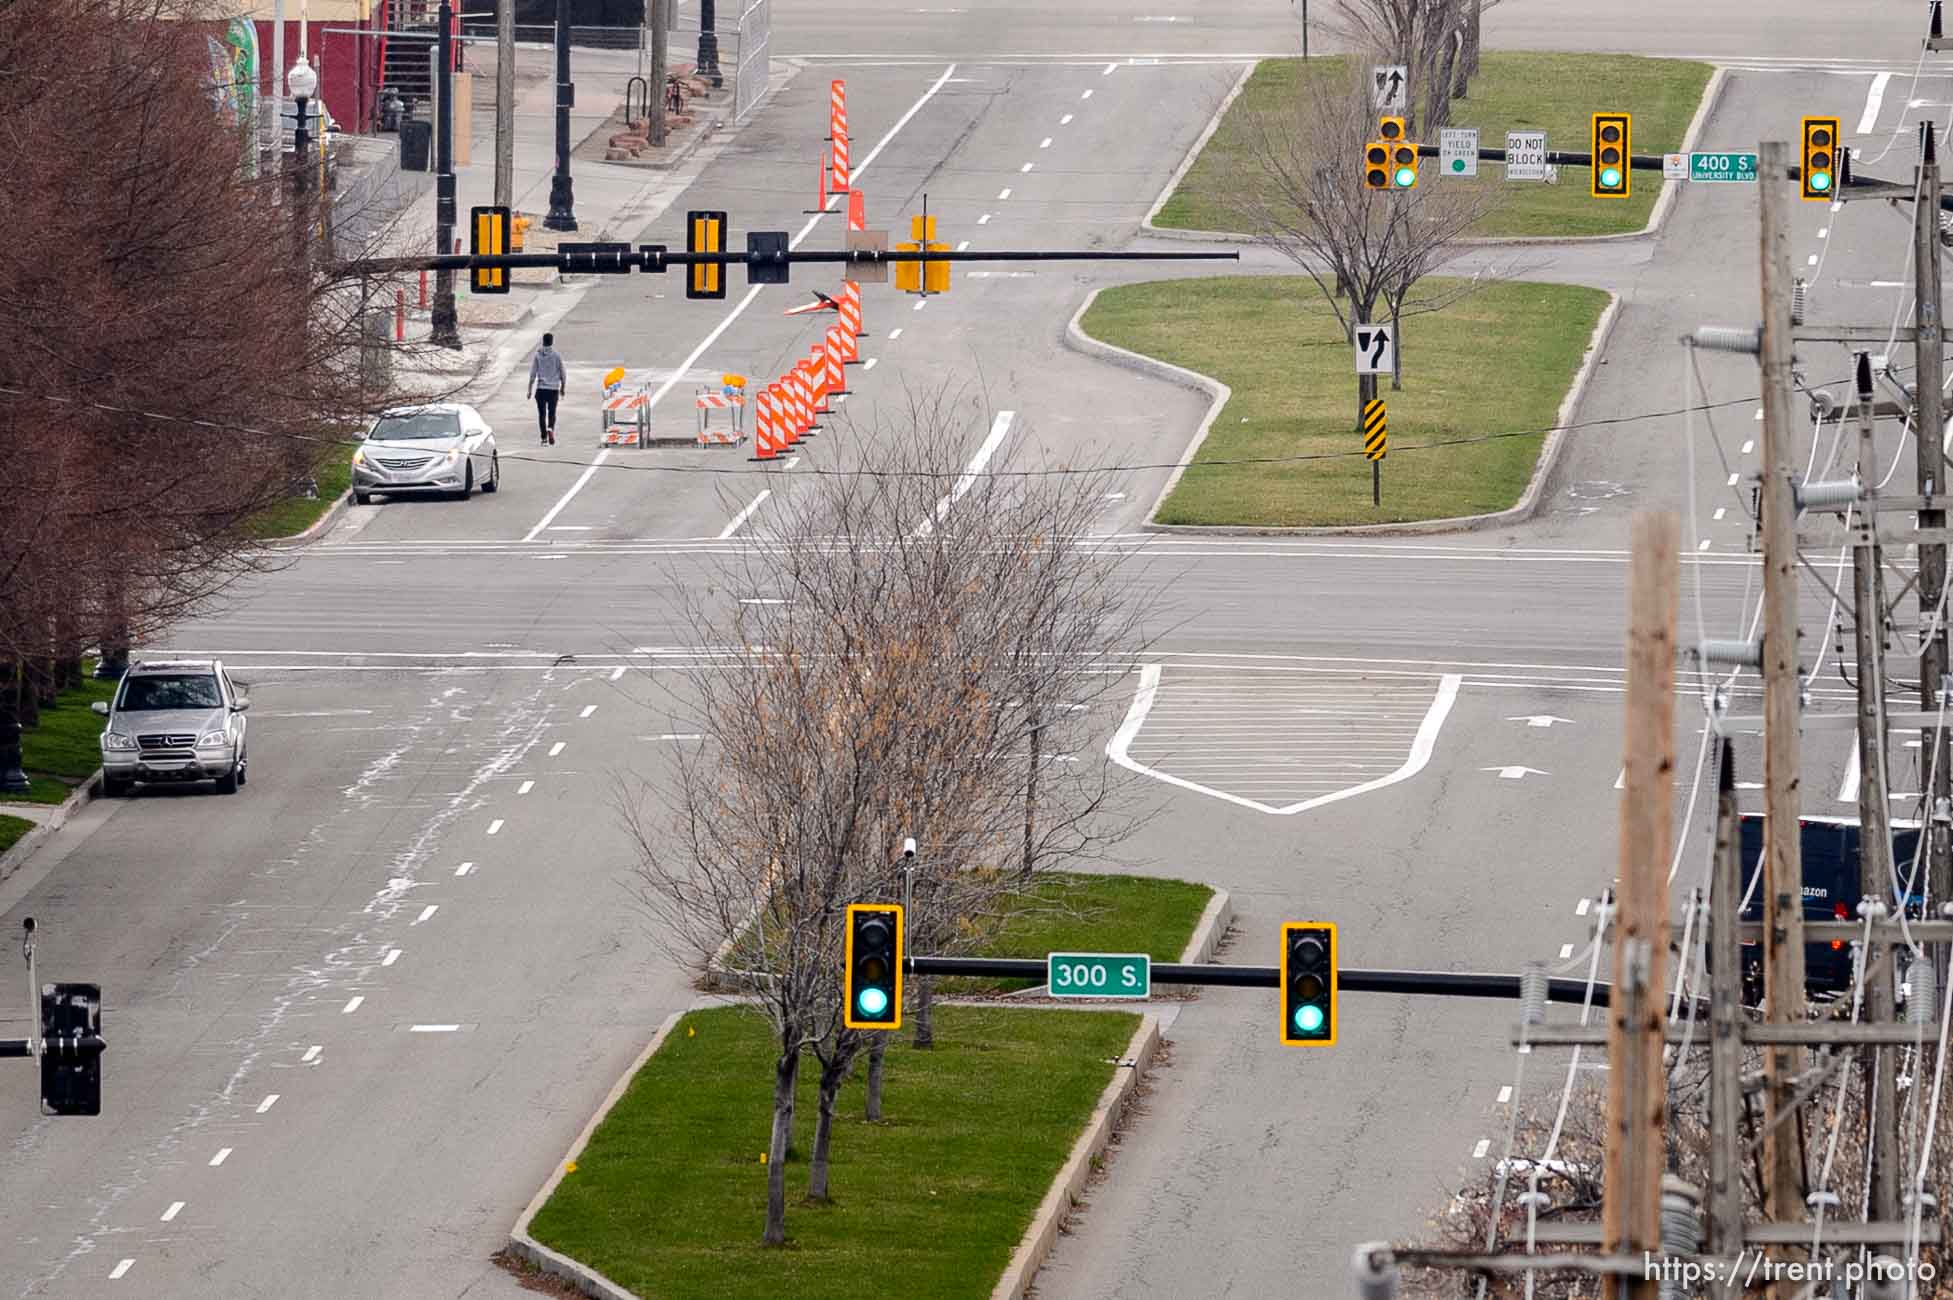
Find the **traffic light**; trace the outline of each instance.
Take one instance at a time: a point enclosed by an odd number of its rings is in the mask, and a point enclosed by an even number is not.
[[[100,1027],[101,991],[99,985],[82,983],[43,984],[41,992],[41,1093],[44,1114],[98,1116],[101,1110]]]
[[[725,249],[727,213],[723,211],[690,211],[687,218],[688,239],[687,250],[694,253],[704,252],[719,253]],[[724,299],[726,295],[724,267],[714,263],[690,265],[686,295],[688,299]]]
[[[1592,117],[1592,148],[1591,193],[1594,197],[1626,198],[1630,196],[1631,115],[1624,113],[1594,113]]]
[[[851,904],[847,910],[847,929],[844,959],[844,1024],[850,1029],[877,1030],[899,1030],[901,1023],[902,997],[902,907],[894,904]]]
[[[511,212],[507,206],[476,206],[471,209],[471,256],[503,256],[508,254],[511,228]],[[506,294],[510,292],[509,270],[499,267],[492,268],[470,267],[470,291],[477,294]]]
[[[1293,1046],[1330,1046],[1336,1041],[1337,956],[1335,923],[1323,922],[1284,923],[1281,977],[1283,1004],[1282,1043]]]
[[[1366,143],[1364,159],[1364,181],[1366,189],[1381,190],[1390,188],[1389,156],[1391,147],[1390,143],[1380,140],[1373,140]]]
[[[1837,117],[1807,117],[1802,119],[1801,195],[1805,200],[1827,200],[1832,198],[1836,188],[1838,163],[1840,150],[1838,145],[1840,121]]]
[[[1419,155],[1415,145],[1408,143],[1399,143],[1391,146],[1391,182],[1394,189],[1411,189],[1417,185]]]

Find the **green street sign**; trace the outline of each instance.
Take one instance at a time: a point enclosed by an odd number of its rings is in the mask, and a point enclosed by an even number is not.
[[[1689,180],[1693,182],[1744,182],[1753,183],[1757,181],[1757,153],[1718,152],[1710,153],[1697,152],[1689,154]]]
[[[1053,998],[1146,998],[1150,996],[1150,957],[1142,954],[1054,953],[1047,954],[1047,989]]]

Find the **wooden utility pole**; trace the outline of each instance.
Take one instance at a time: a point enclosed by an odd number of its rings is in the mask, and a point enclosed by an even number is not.
[[[503,207],[512,207],[513,130],[515,61],[513,0],[497,0],[497,50],[495,94],[496,118],[494,192],[494,204]]]
[[[1884,617],[1879,578],[1881,555],[1877,540],[1876,485],[1878,474],[1873,435],[1873,381],[1869,354],[1860,351],[1856,361],[1856,403],[1858,415],[1857,476],[1868,497],[1861,503],[1860,526],[1854,542],[1854,606],[1860,783],[1859,798],[1861,898],[1868,901],[1891,898],[1890,811],[1885,779]],[[1873,1116],[1870,1219],[1893,1222],[1899,1215],[1895,1107],[1896,1048],[1877,1047],[1865,1054],[1869,1073],[1865,1095]],[[1873,932],[1862,958],[1866,981],[1866,1019],[1873,1023],[1892,1023],[1895,1017],[1894,985],[1887,946]]]
[[[1915,424],[1918,491],[1927,501],[1917,514],[1919,529],[1944,529],[1947,512],[1932,501],[1944,495],[1943,325],[1941,315],[1942,262],[1938,220],[1941,181],[1933,123],[1921,123],[1920,200],[1915,203]],[[1945,731],[1929,728],[1921,732],[1921,774],[1932,773],[1925,828],[1928,893],[1938,901],[1953,896],[1953,846],[1945,817],[1953,787],[1953,761]],[[1921,540],[1918,549],[1918,579],[1921,620],[1920,707],[1929,714],[1940,709],[1942,684],[1948,669],[1948,641],[1944,623],[1937,617],[1948,570],[1945,542]],[[1945,988],[1946,954],[1942,944],[1934,960]]]
[[[1743,1249],[1743,1137],[1740,1127],[1744,1059],[1741,957],[1737,926],[1743,886],[1739,813],[1735,788],[1733,751],[1727,738],[1720,742],[1716,842],[1710,900],[1709,964],[1711,1007],[1710,1045],[1711,1055],[1710,1131],[1709,1249],[1722,1258],[1733,1258]]]
[[[1672,831],[1674,678],[1679,577],[1677,517],[1671,512],[1639,512],[1632,518],[1629,621],[1627,651],[1625,776],[1619,840],[1620,888],[1614,951],[1614,993],[1610,1000],[1609,1064],[1603,1228],[1607,1254],[1660,1253],[1661,1180],[1665,1170],[1664,983],[1669,941],[1667,873]],[[1657,1300],[1658,1278],[1622,1278],[1617,1294],[1625,1300]]]
[[[1762,323],[1760,341],[1763,415],[1760,505],[1764,596],[1763,660],[1766,819],[1763,891],[1766,1019],[1773,1024],[1802,1023],[1805,1018],[1805,967],[1800,830],[1801,682],[1797,601],[1796,507],[1790,457],[1793,430],[1803,417],[1794,407],[1791,310],[1792,288],[1785,186],[1760,184]],[[1803,1208],[1800,1127],[1794,1116],[1774,1123],[1792,1104],[1793,1081],[1801,1067],[1802,1051],[1788,1045],[1765,1049],[1764,1214],[1770,1221],[1801,1221]],[[1774,178],[1786,172],[1788,148],[1781,140],[1759,144],[1759,174]]]
[[[649,12],[651,16],[651,61],[647,95],[647,114],[649,121],[649,139],[652,145],[662,147],[666,144],[668,131],[666,108],[666,94],[669,71],[668,53],[672,13],[674,0],[649,0]]]

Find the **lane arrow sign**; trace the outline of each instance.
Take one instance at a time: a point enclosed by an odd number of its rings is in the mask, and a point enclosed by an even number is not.
[[[1550,773],[1523,766],[1506,766],[1502,767],[1483,767],[1481,771],[1488,771],[1497,772],[1501,779],[1508,779],[1519,780],[1528,775],[1550,775]]]
[[[1529,727],[1550,728],[1555,723],[1565,723],[1571,725],[1573,720],[1551,715],[1522,715],[1507,718],[1506,720],[1526,722]]]

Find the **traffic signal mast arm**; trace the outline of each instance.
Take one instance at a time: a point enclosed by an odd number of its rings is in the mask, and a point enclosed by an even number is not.
[[[462,254],[360,259],[341,264],[340,273],[351,275],[380,275],[402,271],[542,268],[581,274],[624,274],[635,270],[660,274],[674,267],[705,265],[761,267],[802,264],[886,265],[909,262],[1144,261],[1239,260],[1239,251],[1133,252],[1090,250],[919,251],[859,249],[852,250],[684,252],[653,245],[632,246],[621,243],[596,249],[575,247],[549,252],[484,255]]]

